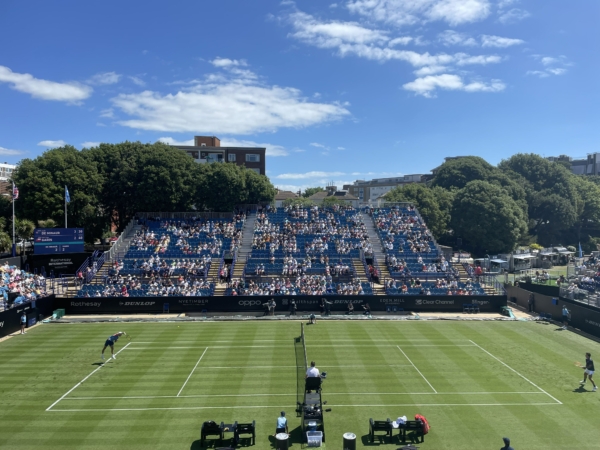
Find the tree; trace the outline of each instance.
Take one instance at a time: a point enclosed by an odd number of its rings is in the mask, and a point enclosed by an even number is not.
[[[334,206],[335,205],[346,206],[350,204],[349,200],[344,200],[342,196],[342,198],[338,197],[332,195],[332,196],[325,197],[322,202],[322,207],[325,208],[330,208]]]
[[[258,174],[252,170],[248,169],[243,171],[245,178],[245,183],[247,191],[247,196],[246,203],[251,204],[268,203],[272,203],[277,192],[276,188],[274,187],[266,176]]]
[[[245,169],[234,164],[224,163],[208,163],[204,164],[199,164],[196,169],[196,175],[197,183],[196,187],[195,204],[199,210],[222,211],[232,211],[236,205],[247,203],[247,198],[246,179],[243,172]]]
[[[183,151],[159,142],[152,144],[143,144],[139,142],[125,142],[118,144],[102,144],[95,148],[83,151],[95,161],[104,177],[104,184],[100,198],[100,205],[105,216],[109,217],[119,230],[123,229],[137,212],[165,211],[170,212],[191,210],[195,189],[195,176],[197,165],[190,156]]]
[[[403,186],[399,186],[389,192],[385,196],[385,200],[392,202],[408,202],[414,204],[425,221],[428,227],[436,238],[438,238],[447,232],[450,219],[450,210],[451,200],[449,205],[445,202],[443,209],[438,200],[440,194],[444,195],[449,192],[440,187],[431,188],[422,184],[410,184]]]
[[[472,181],[457,193],[454,200],[451,224],[455,236],[463,239],[463,246],[476,254],[507,252],[512,251],[516,246],[523,233],[526,233],[526,218],[521,208],[502,188],[494,184],[483,181]]]
[[[306,198],[302,197],[299,197],[295,198],[290,198],[286,199],[282,202],[284,207],[291,206],[299,206],[303,208],[308,208],[315,205],[314,202]]]
[[[39,220],[38,223],[38,227],[43,228],[54,228],[57,226],[56,222],[52,219],[47,219],[45,220]]]
[[[469,182],[476,180],[488,180],[492,174],[497,169],[482,158],[473,156],[468,156],[448,160],[441,165],[432,181],[432,185],[441,187],[445,189],[450,189],[454,188],[461,189],[466,186]]]
[[[517,154],[499,164],[499,168],[508,176],[524,187],[528,207],[529,225],[529,232],[533,235],[537,235],[537,240],[544,245],[556,243],[562,233],[572,227],[583,209],[583,202],[576,188],[573,175],[562,165],[553,163],[535,154]]]
[[[71,201],[68,205],[68,213],[69,227],[85,227],[85,236],[89,241],[105,227],[106,219],[98,208],[100,195],[103,185],[103,178],[99,173],[96,163],[84,152],[80,152],[71,145],[46,151],[40,156],[33,160],[27,159],[22,160],[13,174],[13,179],[20,191],[20,195],[15,204],[16,215],[21,218],[30,220],[35,223],[39,220],[51,218],[60,224],[64,222],[64,198],[65,186],[68,185]]]
[[[325,189],[321,187],[311,187],[313,188],[308,188],[302,193],[302,197],[307,198],[318,192],[326,191],[325,190]]]
[[[18,239],[22,241],[23,255],[25,248],[25,242],[30,240],[33,236],[34,228],[35,230],[35,225],[32,221],[25,219],[15,219],[15,233]]]

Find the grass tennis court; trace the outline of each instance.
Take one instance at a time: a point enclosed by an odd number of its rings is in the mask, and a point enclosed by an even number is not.
[[[47,324],[0,343],[0,449],[199,449],[199,430],[203,421],[258,421],[256,449],[272,449],[271,439],[280,410],[287,411],[293,448],[300,449],[300,419],[296,417],[298,354],[294,341],[300,334],[300,322],[250,322],[94,324]],[[598,426],[599,392],[592,393],[590,383],[579,389],[582,372],[573,362],[582,361],[587,350],[600,365],[600,345],[573,333],[557,331],[557,326],[523,322],[392,321],[321,321],[318,325],[305,327],[307,356],[329,375],[323,386],[323,398],[333,410],[325,415],[326,449],[342,449],[342,433],[351,431],[358,436],[358,448],[367,448],[368,418],[382,419],[423,414],[432,427],[420,449],[500,449],[502,436],[509,436],[517,449],[573,448],[596,449],[600,446]],[[107,336],[123,329],[133,336],[131,343],[121,338],[116,345],[117,359],[100,366],[100,352]],[[398,449],[398,440],[378,447]]]

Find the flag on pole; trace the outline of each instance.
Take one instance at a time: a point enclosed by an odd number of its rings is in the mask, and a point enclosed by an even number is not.
[[[13,185],[13,200],[14,200],[18,199],[19,195],[19,191],[17,186],[15,185]]]
[[[579,258],[583,258],[583,254],[582,249],[580,242],[579,241],[579,246],[578,250],[579,254]]]
[[[65,201],[68,203],[70,203],[71,199],[70,201],[70,195],[67,187],[65,184]]]

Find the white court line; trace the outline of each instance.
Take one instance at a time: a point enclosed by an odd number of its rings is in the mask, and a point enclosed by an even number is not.
[[[140,399],[187,398],[236,397],[295,397],[297,394],[289,394],[207,394],[171,396],[131,396],[119,397],[115,396],[97,397],[73,397],[65,398],[64,401],[75,400],[101,400],[112,399],[117,400]],[[392,393],[370,392],[366,393],[350,393],[346,392],[332,393],[327,393],[328,396],[340,395],[342,396],[347,395],[351,396],[364,395],[441,395],[485,395],[508,394],[520,394],[543,395],[546,393],[539,392],[454,392],[450,393],[436,392],[420,392],[400,393],[396,392]]]
[[[196,369],[198,365],[202,359],[204,355],[208,349],[208,347],[206,347],[204,351],[198,360],[196,364],[190,373],[188,377],[177,395],[178,398],[179,396],[185,387],[190,378]]]
[[[434,392],[434,393],[438,393],[437,392],[433,386],[431,384],[408,357],[404,351],[399,347],[401,346],[397,346],[397,347],[402,353],[405,357],[412,365],[415,369],[422,377],[424,379]]]
[[[158,349],[196,349],[207,348],[207,346],[179,346],[165,347],[150,346],[146,347],[132,347],[128,350],[137,350]],[[283,348],[274,344],[270,346],[244,346],[236,345],[235,347],[227,346],[210,346],[210,348],[223,349],[228,349],[233,350],[237,348]]]
[[[271,408],[276,408],[281,410],[286,409],[293,408],[297,405],[293,405],[280,406],[269,406],[265,405],[257,406],[209,406],[187,407],[160,407],[138,408],[101,408],[79,409],[54,409],[49,412],[85,412],[108,411],[142,411],[165,410],[194,410],[217,409],[248,409]]]
[[[365,347],[369,348],[371,347],[398,346],[394,344],[383,345],[379,344],[369,344],[349,345],[318,344],[314,345],[310,347],[319,347],[350,348]],[[132,347],[128,350],[166,349],[195,349],[206,348],[206,346],[179,346],[165,347],[149,346],[147,347]],[[245,345],[236,345],[235,347],[227,346],[210,346],[210,348],[224,349],[228,349],[232,350],[238,348],[275,348],[276,344],[267,346],[259,345],[254,346],[252,345],[243,346]],[[412,345],[403,344],[403,346],[418,347],[473,347],[476,345],[468,344],[446,345],[427,344],[423,345],[418,344]],[[283,348],[278,346],[277,346],[277,348]]]
[[[53,406],[54,406],[62,400],[95,373],[103,367],[104,367],[105,363],[103,363],[94,370],[82,380],[56,401],[46,409],[46,411],[50,411]],[[115,354],[117,355],[122,351],[126,349],[130,344],[131,343],[128,343]]]
[[[230,397],[277,397],[281,396],[296,397],[297,394],[291,394],[285,393],[287,394],[208,394],[186,395],[182,395],[178,396],[174,395],[166,396],[134,396],[118,397],[114,396],[104,397],[70,397],[63,400],[74,400],[119,399],[150,399],[173,398],[189,398]]]
[[[471,340],[473,344],[493,358],[512,371],[536,388],[554,400],[558,405],[563,403],[538,386],[527,378],[511,367],[509,366],[498,358],[473,341]]]
[[[276,366],[200,366],[201,368],[206,369],[250,369],[248,368],[257,369],[263,368],[266,369],[289,368],[297,369],[299,367],[295,365],[285,366],[278,365]],[[413,367],[409,364],[397,364],[385,365],[372,365],[366,366],[363,368],[382,367]],[[326,368],[352,368],[359,369],[360,367],[356,365],[327,365]]]
[[[180,407],[160,407],[138,408],[101,408],[79,409],[54,409],[49,412],[96,412],[100,411],[119,412],[135,411],[172,410],[195,410],[218,409],[245,409],[274,408],[279,409],[292,408],[296,405],[274,406],[261,405],[259,406],[220,406]],[[423,404],[410,403],[396,404],[360,404],[356,405],[350,404],[328,404],[329,407],[393,407],[408,406],[431,407],[449,406],[453,407],[462,406],[472,407],[483,406],[489,407],[502,406],[540,406],[559,405],[554,402],[551,403],[478,403],[434,404],[425,403]]]
[[[195,344],[208,343],[206,344],[219,343],[237,343],[241,341],[237,340],[205,340],[189,341],[177,340],[176,343],[179,344],[190,343]],[[252,339],[253,342],[267,342],[276,343],[275,339]],[[163,341],[135,341],[136,344],[153,344],[159,342]]]

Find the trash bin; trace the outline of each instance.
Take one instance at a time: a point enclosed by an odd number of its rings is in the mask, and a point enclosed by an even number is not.
[[[286,433],[279,433],[275,435],[276,439],[276,450],[288,450],[288,445],[289,435]]]
[[[343,436],[343,450],[356,450],[356,435],[353,433],[344,433]]]

